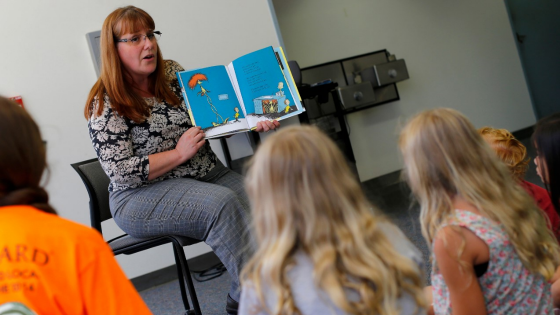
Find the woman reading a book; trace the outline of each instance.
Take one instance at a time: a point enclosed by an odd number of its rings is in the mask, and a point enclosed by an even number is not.
[[[162,34],[155,30],[155,23],[149,14],[139,8],[128,6],[113,11],[104,21],[101,36],[101,49],[102,67],[100,77],[91,90],[85,106],[85,113],[93,146],[103,168],[110,179],[110,208],[116,223],[131,236],[140,238],[171,234],[182,235],[205,241],[225,265],[232,278],[232,283],[227,302],[227,314],[236,314],[239,297],[239,272],[250,254],[249,237],[247,230],[249,223],[249,205],[243,186],[243,178],[222,165],[206,140],[204,132],[198,127],[192,127],[175,73],[184,69],[177,63],[163,58],[156,39]],[[279,126],[278,122],[264,121],[257,126],[258,132],[273,130]]]

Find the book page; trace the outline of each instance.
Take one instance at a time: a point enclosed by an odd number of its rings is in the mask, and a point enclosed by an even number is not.
[[[245,116],[247,115],[247,114],[240,90],[239,91],[239,86],[237,82],[237,79],[235,71],[233,67],[233,63],[230,63],[226,68],[227,71],[231,82],[235,91],[236,94],[242,110]]]
[[[182,92],[194,124],[201,127],[205,131],[206,139],[233,133],[247,131],[248,127],[245,114],[242,110],[234,89],[224,66],[214,66],[200,69],[177,72],[177,76],[182,89]]]
[[[246,116],[249,127],[254,128],[257,122],[263,120],[279,120],[284,118],[284,116],[292,116],[292,113],[302,111],[296,104],[301,104],[298,95],[291,92],[280,62],[272,47],[268,47],[248,54],[234,60],[232,63],[242,99],[245,109]]]

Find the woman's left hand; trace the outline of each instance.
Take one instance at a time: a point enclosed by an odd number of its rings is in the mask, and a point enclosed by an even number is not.
[[[258,132],[267,132],[271,130],[273,130],[279,127],[280,127],[280,123],[276,120],[269,121],[267,120],[265,121],[261,121],[257,122],[257,125],[255,131]]]

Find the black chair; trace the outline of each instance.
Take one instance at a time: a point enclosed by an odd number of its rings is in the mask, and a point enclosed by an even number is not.
[[[201,242],[198,240],[182,236],[172,235],[143,239],[134,238],[126,233],[107,242],[115,255],[122,254],[129,255],[164,244],[171,243],[173,247],[179,282],[182,300],[186,311],[185,314],[189,315],[193,314],[202,315],[194,287],[185,255],[182,247]],[[80,176],[86,187],[90,198],[90,210],[91,226],[102,233],[101,224],[104,220],[112,219],[112,215],[109,209],[109,196],[108,187],[110,182],[97,159],[92,159],[72,164],[71,165]],[[186,293],[185,284],[186,280],[193,307],[191,310]]]
[[[289,68],[294,80],[294,82],[297,88],[300,89],[303,83],[302,82],[302,77],[301,70],[298,63],[294,60],[289,60],[288,63]]]

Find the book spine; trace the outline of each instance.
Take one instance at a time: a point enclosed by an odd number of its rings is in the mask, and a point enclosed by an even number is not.
[[[279,54],[278,52],[274,52],[275,55],[278,62],[280,66],[281,70],[284,70],[284,67]]]
[[[294,83],[293,75],[289,66],[286,67],[290,77],[292,83],[293,81]],[[280,45],[279,49],[282,56],[281,59],[282,59],[287,63],[284,52],[283,53],[283,49]],[[296,86],[295,91],[300,102],[302,101],[301,97],[299,93],[299,91]]]

